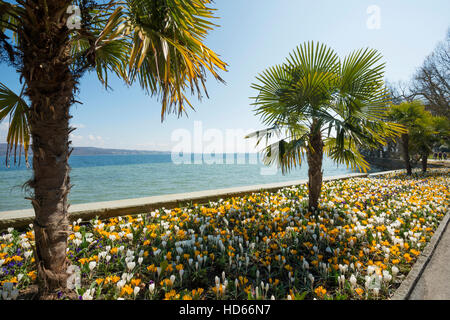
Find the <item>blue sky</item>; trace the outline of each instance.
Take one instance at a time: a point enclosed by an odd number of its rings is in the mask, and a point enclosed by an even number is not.
[[[217,10],[219,28],[212,31],[207,40],[207,45],[219,54],[228,65],[228,72],[221,74],[227,85],[216,82],[212,77],[208,77],[207,86],[210,98],[199,102],[193,98],[196,111],[189,112],[189,117],[169,116],[162,124],[160,120],[160,104],[155,97],[148,96],[136,85],[128,89],[119,79],[111,80],[112,92],[103,89],[93,73],[81,79],[79,99],[83,104],[72,107],[72,124],[78,128],[72,137],[74,146],[84,146],[152,150],[171,150],[178,142],[171,139],[174,132],[188,132],[194,135],[194,126],[201,126],[204,132],[209,129],[209,133],[221,132],[225,137],[227,130],[250,131],[262,128],[259,118],[253,114],[250,97],[256,94],[249,86],[255,81],[255,76],[268,67],[282,62],[297,45],[309,40],[320,41],[331,47],[342,57],[354,50],[365,47],[375,48],[381,52],[386,63],[385,75],[389,81],[408,80],[439,41],[443,40],[450,23],[450,0],[421,1],[413,0],[346,0],[340,1],[330,0],[305,1],[301,0],[216,0],[214,6]],[[3,64],[0,68],[1,81],[13,90],[19,90],[18,78],[13,69]],[[374,4],[379,10],[379,28],[368,28],[376,13],[369,10]],[[0,143],[5,141],[7,123],[0,123]],[[205,140],[202,147],[208,146]],[[231,151],[224,146],[224,151]]]

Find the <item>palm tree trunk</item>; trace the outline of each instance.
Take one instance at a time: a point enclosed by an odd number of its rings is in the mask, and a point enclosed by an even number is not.
[[[403,156],[405,163],[407,174],[408,175],[412,175],[412,170],[410,161],[409,150],[409,135],[407,134],[402,134],[401,139],[402,142]]]
[[[21,73],[26,82],[27,88],[25,93],[30,100],[30,128],[32,139],[33,161],[33,177],[28,183],[34,190],[32,201],[35,213],[34,229],[35,235],[35,257],[38,273],[40,298],[44,299],[55,298],[58,292],[66,292],[68,258],[66,257],[67,239],[69,232],[68,204],[67,197],[70,189],[69,168],[68,162],[69,154],[69,109],[73,102],[76,83],[70,71],[71,63],[66,9],[71,2],[59,0],[48,1],[46,9],[40,0],[26,1],[29,7],[27,11],[29,20],[25,19],[20,36],[20,46],[23,53],[23,64]]]
[[[311,213],[318,209],[318,205],[322,184],[322,180],[323,174],[322,170],[323,152],[324,142],[323,144],[321,133],[317,123],[317,120],[313,120],[309,137],[310,148],[307,149],[308,173],[308,188],[309,196],[308,209]]]
[[[427,170],[427,163],[428,155],[430,155],[425,153],[421,155],[422,159],[422,172],[426,172]]]

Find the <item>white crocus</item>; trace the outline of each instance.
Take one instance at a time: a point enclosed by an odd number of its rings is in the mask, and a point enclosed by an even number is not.
[[[85,300],[93,300],[93,297],[94,289],[89,289],[82,295],[82,299]]]
[[[379,288],[375,287],[374,289],[373,287],[373,290],[375,297],[378,297],[379,293]]]
[[[120,289],[122,289],[122,287],[126,284],[126,280],[122,279],[123,280],[119,280],[117,283],[117,287]]]
[[[393,266],[391,270],[392,272],[393,277],[395,278],[397,275],[399,271],[399,269],[395,266]]]
[[[311,286],[313,286],[314,282],[314,276],[310,273],[309,272],[308,277],[309,281],[311,282]]]
[[[128,262],[127,265],[128,270],[130,271],[134,269],[136,264],[135,262],[131,261],[132,262]]]
[[[90,262],[89,263],[89,268],[91,272],[96,266],[96,261],[92,261]]]
[[[352,287],[353,287],[355,286],[357,282],[357,278],[352,274],[349,280]]]

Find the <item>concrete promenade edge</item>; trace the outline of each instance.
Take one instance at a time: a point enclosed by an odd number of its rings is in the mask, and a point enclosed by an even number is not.
[[[227,188],[184,193],[172,194],[140,198],[78,204],[71,205],[69,208],[70,219],[73,221],[78,219],[87,220],[97,217],[101,219],[109,218],[119,216],[139,214],[149,212],[156,209],[164,208],[169,209],[185,205],[189,203],[206,203],[209,201],[216,201],[221,198],[241,196],[262,191],[275,191],[287,187],[307,183],[307,178],[302,180],[256,185]],[[4,211],[0,212],[0,231],[9,227],[20,228],[28,226],[34,219],[34,209]],[[402,170],[391,170],[372,174],[362,173],[354,173],[336,176],[324,177],[323,182],[328,181],[361,177],[374,176],[397,172]]]

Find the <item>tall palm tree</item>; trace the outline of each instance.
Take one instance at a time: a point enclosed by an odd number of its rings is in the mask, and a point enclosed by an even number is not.
[[[68,260],[66,256],[67,240],[69,231],[68,196],[71,187],[70,183],[68,159],[71,152],[69,134],[75,129],[70,127],[70,107],[76,102],[76,93],[81,76],[87,71],[94,71],[103,85],[107,88],[110,74],[116,75],[130,85],[137,82],[147,93],[158,96],[162,103],[161,120],[169,113],[183,114],[191,105],[186,94],[187,89],[200,98],[206,91],[205,83],[207,71],[220,81],[219,70],[226,70],[226,65],[216,54],[203,43],[208,32],[213,28],[214,9],[210,7],[210,0],[120,0],[102,1],[80,0],[17,0],[14,4],[0,0],[0,42],[3,58],[8,60],[16,69],[23,81],[22,93],[16,95],[2,83],[0,87],[0,121],[10,114],[10,127],[8,135],[9,150],[16,150],[17,145],[24,145],[26,157],[30,142],[33,153],[32,165],[33,177],[28,183],[34,192],[31,201],[34,208],[35,256],[42,298],[53,298],[57,291],[65,291],[66,285]]]
[[[358,150],[358,146],[372,147],[386,143],[386,138],[395,136],[402,130],[401,126],[386,122],[388,94],[383,82],[383,72],[384,64],[377,64],[381,57],[375,50],[364,49],[355,51],[341,61],[335,52],[323,44],[308,42],[296,48],[283,63],[267,69],[257,77],[258,83],[251,86],[258,91],[254,104],[256,114],[261,116],[263,122],[268,128],[249,135],[248,137],[257,137],[257,145],[265,138],[267,145],[264,149],[264,160],[266,164],[278,164],[284,173],[302,163],[302,157],[306,154],[308,169],[309,211],[317,210],[322,183],[322,163],[324,151],[334,161],[365,171],[370,167]],[[272,139],[276,139],[275,143],[268,143]]]

